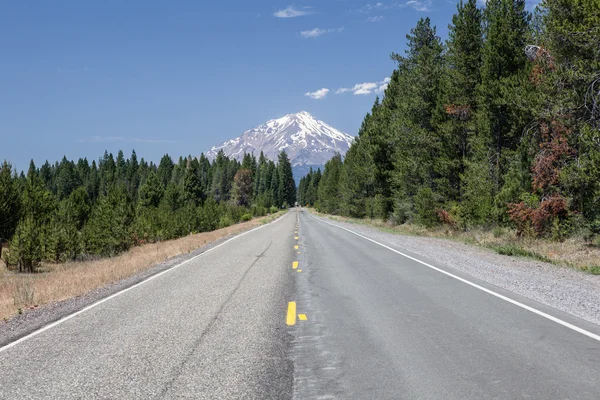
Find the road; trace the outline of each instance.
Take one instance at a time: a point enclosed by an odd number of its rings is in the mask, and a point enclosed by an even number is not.
[[[8,348],[0,349],[0,398],[5,399],[155,399],[239,399],[600,399],[600,330],[596,326],[424,260],[414,260],[302,211],[293,211],[277,221],[229,241],[192,260]]]

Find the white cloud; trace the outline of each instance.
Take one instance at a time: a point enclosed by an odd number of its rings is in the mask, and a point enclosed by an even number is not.
[[[305,96],[309,97],[316,100],[322,99],[326,97],[330,90],[327,88],[323,88],[314,92],[309,92],[305,93]]]
[[[334,93],[338,94],[342,94],[350,92],[354,95],[368,95],[372,93],[383,93],[388,86],[390,81],[389,77],[380,82],[370,82],[360,83],[355,85],[351,88],[340,88]]]
[[[361,13],[367,13],[378,12],[386,10],[400,9],[406,7],[411,7],[418,11],[429,11],[432,4],[432,0],[409,0],[402,2],[396,2],[384,3],[380,2],[373,4],[370,3],[356,10]],[[481,3],[483,1],[485,5],[485,0],[477,0]],[[378,22],[376,21],[369,21],[372,22]]]
[[[406,5],[411,7],[418,11],[430,11],[431,1],[432,0],[410,0],[405,3]]]
[[[389,10],[395,8],[399,8],[403,6],[402,4],[395,2],[386,4],[382,2],[378,2],[374,4],[369,3],[362,7],[356,10],[360,13],[369,13],[375,11],[385,10]]]
[[[369,22],[379,22],[383,20],[385,18],[382,16],[372,16],[374,17],[370,17],[366,20]]]
[[[353,88],[353,94],[356,95],[367,95],[369,94],[378,88],[378,87],[377,83],[369,82],[355,85]]]
[[[299,9],[292,5],[291,5],[287,7],[287,8],[279,10],[273,14],[275,15],[273,16],[280,18],[291,18],[303,16],[307,15],[312,14],[312,13],[309,8],[305,7],[301,9]]]
[[[344,28],[342,26],[341,28],[331,29],[323,29],[317,28],[310,30],[300,32],[300,35],[305,38],[315,38],[320,36],[324,34],[338,32],[342,32]]]

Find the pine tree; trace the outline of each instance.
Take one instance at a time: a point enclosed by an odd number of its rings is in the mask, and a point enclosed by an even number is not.
[[[449,27],[449,39],[447,43],[446,66],[445,72],[442,77],[441,88],[441,101],[438,106],[437,129],[444,144],[440,149],[443,155],[437,165],[437,169],[440,175],[437,181],[438,190],[442,193],[446,200],[460,201],[462,193],[462,185],[461,180],[465,173],[465,164],[472,155],[473,147],[470,142],[476,139],[476,121],[474,117],[477,110],[477,88],[481,82],[481,52],[483,40],[482,31],[482,17],[481,12],[477,7],[476,0],[469,0],[465,2],[461,0],[457,6],[457,12],[452,19],[452,23]],[[439,111],[439,105],[444,107]]]
[[[340,180],[340,175],[342,174],[343,164],[340,153],[336,153],[333,158],[326,163],[324,172],[318,186],[318,198],[317,209],[320,211],[333,214],[339,214],[341,209],[339,200],[340,196],[340,188],[339,184]]]
[[[205,197],[205,190],[202,185],[200,177],[199,166],[198,162],[194,159],[189,158],[184,173],[184,196],[186,201],[192,203],[196,206],[200,205],[204,201]]]
[[[402,90],[402,95],[395,99],[384,98],[384,106],[392,101],[395,108],[391,110],[393,116],[388,128],[394,132],[394,165],[392,174],[395,202],[412,201],[422,187],[426,187],[438,192],[439,166],[444,144],[439,133],[435,131],[434,119],[435,111],[439,105],[440,82],[443,69],[443,47],[436,33],[436,28],[430,24],[429,18],[421,18],[407,37],[407,49],[404,57],[395,54],[391,57],[398,62],[398,72],[390,84],[391,89],[398,84]],[[384,192],[383,197],[375,199],[374,210],[379,218],[386,219],[390,205]]]
[[[518,140],[524,127],[523,118],[520,114],[521,110],[514,106],[514,100],[510,98],[514,87],[519,85],[521,79],[526,79],[526,57],[524,51],[529,19],[524,0],[489,0],[486,6],[484,15],[485,23],[485,40],[482,51],[481,85],[479,87],[479,107],[478,125],[483,145],[492,151],[491,177],[494,187],[494,195],[498,193],[503,184],[502,176],[507,172],[508,163],[518,145]]]
[[[252,181],[252,172],[250,169],[241,168],[237,172],[234,178],[233,191],[233,198],[234,204],[245,207],[250,206],[252,199],[253,192]]]
[[[160,163],[156,172],[160,182],[164,189],[170,181],[172,177],[172,172],[174,168],[174,164],[171,158],[167,153],[161,159]]]
[[[139,200],[140,204],[144,207],[158,207],[162,198],[164,191],[161,181],[155,172],[151,172],[148,177],[145,183],[140,187]]]
[[[127,196],[127,192],[122,188],[113,188],[107,195],[101,196],[93,210],[85,229],[85,248],[89,253],[106,256],[113,256],[128,249],[132,243],[130,233],[130,228],[134,216],[131,203]]]
[[[296,187],[291,163],[287,154],[283,149],[279,154],[278,159],[278,166],[277,164],[279,182],[278,189],[279,192],[278,199],[282,207],[288,206],[289,207],[294,206],[296,199]]]
[[[12,166],[5,160],[0,167],[0,249],[4,240],[10,240],[16,229],[20,217],[21,207],[21,203],[20,194],[17,186],[16,179],[13,175]]]

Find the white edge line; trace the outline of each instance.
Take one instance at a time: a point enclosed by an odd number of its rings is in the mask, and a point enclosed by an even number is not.
[[[80,310],[66,316],[24,336],[15,341],[8,344],[3,347],[0,347],[0,353],[13,347],[52,328],[65,322],[91,309],[96,307],[109,300],[125,293],[139,286],[159,277],[180,267],[207,253],[224,245],[231,241],[281,220],[287,213],[268,223],[239,234],[203,252],[180,263],[161,272],[151,276],[133,285],[95,302],[87,306]]]
[[[552,321],[595,340],[600,342],[600,336],[551,315],[543,312],[532,307],[517,301],[498,293],[458,276],[413,257],[363,235],[343,227],[329,222],[321,218],[317,218],[327,224],[346,231],[385,248],[434,270],[471,286],[498,298]]]

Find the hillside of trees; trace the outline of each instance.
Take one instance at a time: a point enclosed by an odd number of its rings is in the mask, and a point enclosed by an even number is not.
[[[169,155],[164,155],[158,165],[137,159],[135,150],[127,160],[120,150],[116,158],[106,152],[98,162],[85,159],[70,161],[65,158],[54,164],[47,162],[38,169],[32,160],[28,172],[18,174],[6,160],[0,167],[0,244],[8,243],[2,257],[7,264],[23,272],[35,272],[43,261],[54,262],[115,255],[139,244],[176,238],[197,232],[209,231],[270,213],[294,204],[296,200],[296,189],[291,164],[286,153],[282,151],[276,164],[261,154],[258,160],[252,155],[245,155],[241,163],[220,153],[212,163],[204,156],[181,158],[175,163]]]
[[[420,19],[407,36],[405,55],[391,54],[397,65],[382,99],[378,99],[364,119],[356,141],[343,160],[339,155],[328,162],[323,171],[311,171],[299,184],[299,202],[316,206],[322,212],[355,217],[379,218],[401,224],[407,221],[427,225],[445,224],[461,229],[499,225],[513,226],[519,235],[559,240],[582,231],[592,235],[600,232],[600,0],[543,0],[532,14],[525,10],[525,0],[488,0],[485,9],[478,9],[476,0],[460,1],[451,22],[447,41],[442,42],[428,18]]]

